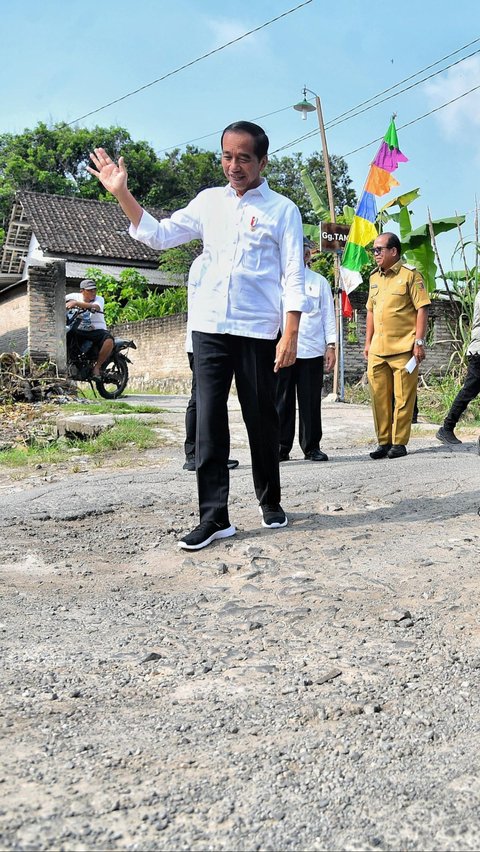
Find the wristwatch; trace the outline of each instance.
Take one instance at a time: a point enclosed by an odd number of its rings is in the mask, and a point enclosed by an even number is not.
[[[334,343],[328,343],[327,346],[327,348],[331,348],[335,349],[336,348],[336,344]]]
[[[421,338],[415,340],[415,345],[424,347],[425,343],[425,340]]]

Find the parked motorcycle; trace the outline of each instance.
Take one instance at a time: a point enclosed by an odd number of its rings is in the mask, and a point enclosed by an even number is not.
[[[108,361],[102,366],[100,377],[93,376],[93,368],[96,361],[96,354],[92,340],[82,340],[75,332],[79,327],[82,321],[83,314],[88,313],[84,309],[72,308],[67,311],[66,320],[67,364],[67,372],[69,377],[76,381],[88,381],[93,387],[93,381],[100,395],[106,399],[117,399],[126,388],[128,381],[128,363],[132,363],[123,350],[131,348],[136,349],[134,341],[118,338],[114,338],[114,348]]]

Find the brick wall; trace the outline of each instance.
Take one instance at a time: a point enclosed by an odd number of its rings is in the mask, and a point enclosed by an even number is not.
[[[183,313],[163,318],[152,318],[139,322],[132,322],[114,326],[112,330],[116,336],[135,340],[137,350],[128,350],[128,356],[133,363],[129,366],[129,387],[135,389],[156,388],[161,392],[189,392],[191,380],[191,373],[185,348],[186,325],[187,315]]]
[[[452,308],[449,301],[434,299],[430,307],[429,314],[427,357],[420,370],[424,375],[441,375],[447,371],[453,348],[451,341],[452,335],[449,325],[454,325]],[[361,378],[366,369],[366,363],[363,357],[363,353],[366,328],[366,305],[367,293],[354,291],[349,298],[355,313],[353,318],[356,322],[356,330],[357,342],[348,342],[347,338],[348,332],[348,322],[344,318],[344,331],[345,351],[344,362],[346,383],[356,382]]]
[[[188,392],[191,375],[184,347],[186,326],[186,313],[168,317],[118,325],[113,330],[116,336],[132,338],[138,347],[136,351],[130,350],[129,355],[133,363],[130,368],[130,387],[140,389],[144,387],[157,388],[162,392]],[[451,334],[448,325],[452,315],[450,304],[443,300],[434,300],[430,309],[429,336],[431,343],[427,349],[427,359],[423,367],[424,374],[440,374],[446,371],[452,351]],[[344,361],[345,383],[353,383],[360,380],[367,368],[363,355],[366,326],[366,293],[355,291],[349,297],[355,312],[357,342],[348,342],[348,322],[344,319]],[[332,376],[325,376],[325,391],[331,390]]]
[[[22,354],[28,347],[28,304],[27,283],[23,282],[4,294],[0,306],[0,352],[15,352]]]
[[[22,284],[9,293],[0,294],[0,351],[16,351],[22,354],[27,347],[36,361],[54,360],[61,374],[64,370],[65,358],[65,264],[59,261],[44,267],[30,267],[28,285]],[[112,329],[117,337],[133,338],[138,350],[128,350],[132,363],[130,367],[130,388],[155,388],[161,392],[189,392],[191,376],[185,351],[186,314],[178,314],[164,318],[154,318],[139,322],[118,325]],[[426,374],[441,374],[447,371],[452,350],[450,324],[452,320],[451,306],[448,300],[433,300],[430,312],[427,358],[422,371]],[[358,381],[366,371],[363,353],[366,319],[366,293],[354,291],[350,298],[355,314],[357,342],[348,342],[348,325],[344,320],[345,359],[345,382],[350,383]],[[331,388],[331,377],[326,377],[326,390]]]
[[[66,362],[65,323],[65,263],[61,261],[56,261],[46,266],[29,267],[28,274],[28,297],[29,309],[28,350],[33,361],[40,363],[50,360],[56,363],[60,373],[64,373]]]

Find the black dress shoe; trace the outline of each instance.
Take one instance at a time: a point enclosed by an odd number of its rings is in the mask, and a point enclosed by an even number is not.
[[[393,459],[402,457],[407,455],[407,450],[405,445],[393,444],[387,455],[389,459]]]
[[[383,445],[379,444],[376,449],[369,454],[371,458],[375,460],[387,457],[391,449],[392,444],[387,444]]]
[[[324,452],[319,449],[316,449],[305,455],[305,459],[308,460],[317,462],[324,461],[328,461],[328,456]]]
[[[192,471],[192,472],[196,470],[195,459],[194,457],[187,457],[185,462],[183,466],[183,470]],[[228,459],[227,464],[228,469],[230,470],[234,469],[239,466],[239,461],[235,459]]]
[[[288,452],[284,452],[280,451],[279,457],[279,461],[282,462],[286,462],[290,460],[290,457]]]

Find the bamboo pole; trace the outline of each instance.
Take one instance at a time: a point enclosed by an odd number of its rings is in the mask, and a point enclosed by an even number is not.
[[[427,208],[428,214],[429,231],[432,245],[434,250],[441,276],[446,288],[450,302],[455,313],[458,315],[458,310],[457,305],[454,299],[449,286],[448,281],[444,272],[437,246],[430,210],[431,209]]]
[[[335,306],[337,339],[336,348],[336,356],[333,380],[333,393],[338,399],[339,393],[338,394],[340,364],[342,357],[342,328],[341,299],[339,286],[340,272],[340,267],[339,256],[335,252],[334,259],[334,284]],[[336,223],[336,218],[332,183],[326,135],[321,105],[319,96],[315,93],[316,109],[321,139],[328,201],[330,217],[332,223]],[[343,379],[340,383],[343,397]]]

